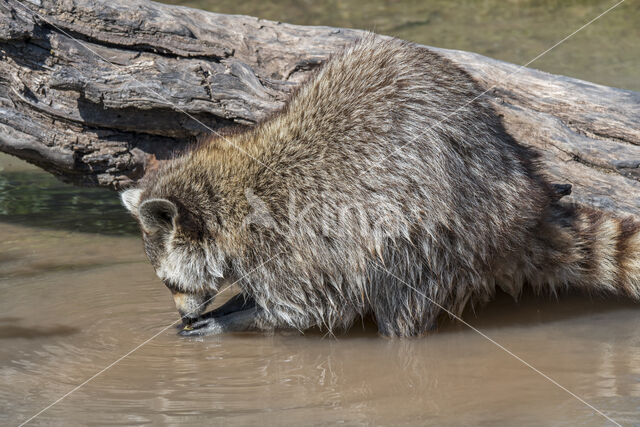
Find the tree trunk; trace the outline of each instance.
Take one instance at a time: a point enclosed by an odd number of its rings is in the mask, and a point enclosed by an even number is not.
[[[71,182],[120,188],[141,177],[147,169],[196,139],[202,133],[234,124],[251,125],[282,105],[288,91],[337,50],[359,38],[363,31],[321,27],[296,26],[244,16],[223,15],[140,0],[0,0],[0,149],[29,161]],[[637,213],[640,206],[640,93],[611,88],[521,67],[467,52],[436,49],[467,70],[486,90],[509,131],[521,143],[542,151],[544,167],[554,182],[572,184],[574,201],[621,213]]]

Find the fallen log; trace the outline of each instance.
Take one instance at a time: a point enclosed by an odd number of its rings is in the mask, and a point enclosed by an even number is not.
[[[232,125],[251,125],[281,106],[288,92],[333,53],[361,36],[363,31],[325,27],[297,26],[245,16],[224,15],[139,0],[0,0],[0,150],[27,160],[73,183],[121,188],[142,177],[145,171],[195,140],[200,134]],[[617,89],[521,67],[468,52],[436,49],[466,69],[485,89],[507,128],[519,142],[542,151],[544,167],[554,182],[572,184],[574,201],[612,211],[637,214],[640,207],[640,93]]]

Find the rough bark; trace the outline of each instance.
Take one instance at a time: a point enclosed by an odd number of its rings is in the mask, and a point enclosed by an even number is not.
[[[137,0],[0,0],[0,150],[22,157],[72,182],[121,188],[142,176],[145,170],[193,141],[199,134],[233,124],[251,125],[282,105],[285,94],[332,53],[359,37],[362,31],[320,27],[303,27],[242,16],[225,15]],[[438,49],[442,53],[463,67],[484,86],[509,130],[521,143],[535,147],[543,153],[544,167],[555,182],[572,183],[574,200],[609,210],[637,214],[640,203],[640,94],[549,74],[465,52]]]

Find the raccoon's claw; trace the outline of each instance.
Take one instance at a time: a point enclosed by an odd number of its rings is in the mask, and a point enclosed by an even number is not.
[[[176,323],[175,326],[179,331],[185,329],[191,329],[193,328],[194,320],[196,319],[189,321],[184,320],[186,319],[182,319],[182,322]]]

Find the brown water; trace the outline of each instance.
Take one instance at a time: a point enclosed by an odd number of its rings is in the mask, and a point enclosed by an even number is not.
[[[171,325],[177,318],[170,296],[145,259],[133,224],[118,206],[116,195],[105,191],[80,189],[62,184],[42,172],[3,155],[0,160],[0,271],[0,425],[18,425],[131,351],[138,349],[31,421],[38,425],[117,424],[259,424],[292,425],[354,424],[515,425],[608,425],[606,419],[471,329],[452,321],[445,321],[437,333],[422,339],[390,340],[377,337],[373,325],[358,326],[348,334],[334,338],[313,332],[303,336],[289,333],[271,335],[243,334],[191,339],[179,338]],[[476,314],[468,313],[465,318],[481,331],[618,422],[627,425],[640,423],[640,307],[632,303],[573,295],[556,300],[527,296],[518,304],[503,295]]]

